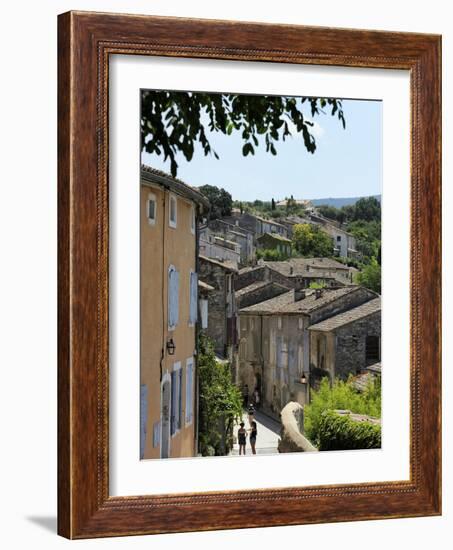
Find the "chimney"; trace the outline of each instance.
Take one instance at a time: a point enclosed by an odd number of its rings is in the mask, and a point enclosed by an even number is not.
[[[293,266],[290,266],[289,270],[289,274],[292,275],[294,274],[294,270]]]
[[[305,299],[306,295],[306,294],[305,290],[301,289],[295,289],[294,294],[294,298],[295,302]]]
[[[323,294],[323,290],[322,288],[319,288],[315,289],[315,297],[316,299],[320,298]]]

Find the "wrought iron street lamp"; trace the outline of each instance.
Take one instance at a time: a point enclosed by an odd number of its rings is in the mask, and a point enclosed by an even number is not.
[[[176,347],[174,342],[172,338],[171,339],[167,341],[167,346],[166,344],[168,354],[170,355],[174,355]]]

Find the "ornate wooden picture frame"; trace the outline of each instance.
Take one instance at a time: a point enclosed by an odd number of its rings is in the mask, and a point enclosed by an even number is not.
[[[441,38],[433,35],[324,28],[78,12],[70,12],[59,16],[58,237],[59,270],[58,279],[59,306],[58,383],[58,533],[69,538],[81,538],[283,525],[436,515],[441,514],[441,322],[440,315],[441,293],[441,84],[440,80]],[[410,441],[410,480],[406,481],[183,494],[122,496],[109,496],[109,336],[109,213],[108,144],[109,58],[111,54],[194,58],[409,70],[410,74],[411,120],[411,212]],[[244,514],[244,506],[254,511]]]

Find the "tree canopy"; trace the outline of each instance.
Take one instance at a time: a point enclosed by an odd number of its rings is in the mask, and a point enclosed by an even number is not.
[[[199,186],[199,191],[209,199],[210,203],[209,219],[215,219],[231,215],[233,203],[231,194],[224,189],[216,186],[208,185]]]
[[[375,258],[372,258],[369,264],[363,267],[363,270],[356,275],[356,281],[362,286],[381,294],[381,267]]]
[[[141,146],[143,151],[164,156],[164,160],[170,159],[171,174],[176,177],[178,168],[176,156],[181,151],[188,162],[193,158],[195,145],[199,143],[205,155],[212,154],[219,159],[218,153],[213,149],[207,134],[207,129],[227,135],[238,132],[243,140],[242,151],[243,156],[253,155],[260,142],[271,155],[277,155],[276,143],[285,139],[295,133],[302,133],[304,148],[312,154],[316,149],[316,141],[311,130],[315,123],[306,117],[303,111],[303,105],[308,104],[312,118],[327,111],[338,118],[344,129],[346,124],[341,100],[330,98],[303,97],[299,98],[277,96],[160,91],[146,90],[142,92],[141,115]]]
[[[293,245],[296,251],[303,256],[308,257],[330,257],[333,253],[333,247],[332,238],[321,230],[316,226],[309,224],[296,224],[293,229]]]
[[[370,221],[380,222],[381,218],[381,206],[380,201],[375,197],[372,196],[360,198],[355,204],[337,208],[333,206],[325,205],[321,205],[317,207],[318,211],[327,218],[343,223],[347,223],[357,221],[363,221],[372,222]]]

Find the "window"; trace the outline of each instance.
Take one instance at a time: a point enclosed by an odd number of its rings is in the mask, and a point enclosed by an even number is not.
[[[193,418],[193,387],[194,361],[192,356],[186,360],[186,378],[185,413],[185,425],[191,425]]]
[[[341,235],[338,235],[337,238],[337,242],[341,242]]]
[[[298,320],[298,326],[299,330],[302,330],[303,328],[303,317],[299,317]]]
[[[277,319],[277,325],[279,330],[283,329],[282,328],[282,319],[283,318],[279,317]]]
[[[195,208],[192,204],[191,208],[190,219],[190,229],[192,234],[195,234],[196,224],[196,217]]]
[[[156,197],[154,194],[150,193],[147,200],[146,207],[146,213],[149,225],[155,225],[156,221],[157,210]]]
[[[376,362],[380,360],[380,336],[366,336],[366,362]]]
[[[325,336],[318,336],[317,341],[317,367],[321,369],[325,369],[325,353],[326,345]]]
[[[206,299],[201,299],[200,302],[201,322],[201,328],[204,329],[208,328],[208,300]]]
[[[170,266],[168,272],[168,326],[171,331],[177,326],[179,318],[179,273],[174,266]]]
[[[169,205],[169,226],[173,228],[177,228],[177,200],[176,196],[171,194],[170,196]]]
[[[227,292],[230,293],[232,292],[232,276],[233,275],[229,274],[226,276],[227,282]]]
[[[153,448],[159,447],[160,443],[160,437],[161,425],[160,421],[158,421],[153,424]]]
[[[182,401],[181,397],[182,379],[181,363],[177,361],[174,365],[171,375],[171,407],[170,427],[171,435],[175,435],[181,428],[181,421]]]
[[[189,311],[189,326],[194,326],[197,320],[198,308],[198,280],[197,273],[190,271],[189,278],[190,276],[189,285],[189,290],[190,294],[189,298],[190,302]]]

